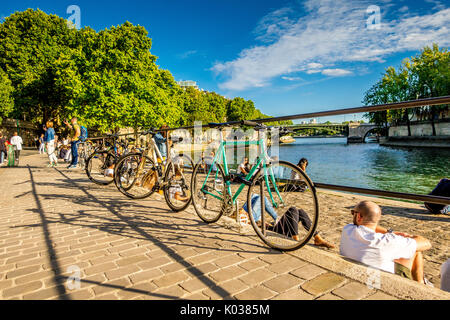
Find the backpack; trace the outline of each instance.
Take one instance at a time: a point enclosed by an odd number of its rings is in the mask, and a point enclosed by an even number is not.
[[[86,127],[84,126],[80,126],[80,133],[79,140],[81,141],[85,141],[88,137],[88,132]]]

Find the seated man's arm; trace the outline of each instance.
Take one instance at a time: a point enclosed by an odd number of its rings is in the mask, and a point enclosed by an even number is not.
[[[375,232],[377,233],[381,233],[384,234],[388,232],[388,229],[382,227],[378,225],[377,224]]]
[[[432,246],[430,241],[427,239],[421,236],[413,236],[410,238],[412,238],[416,241],[417,247],[416,251],[423,251],[431,249]]]

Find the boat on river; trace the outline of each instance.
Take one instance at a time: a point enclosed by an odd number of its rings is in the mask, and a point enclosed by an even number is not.
[[[287,144],[292,143],[296,141],[292,136],[286,135],[287,136],[283,136],[279,139],[280,144]]]

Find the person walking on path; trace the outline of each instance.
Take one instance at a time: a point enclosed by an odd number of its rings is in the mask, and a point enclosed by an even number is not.
[[[50,163],[49,163],[48,167],[56,167],[58,162],[57,159],[55,148],[55,132],[53,126],[53,122],[49,121],[46,124],[47,129],[44,137],[44,141],[49,159]]]
[[[1,132],[0,133],[0,166],[3,166],[3,164],[7,156],[7,151],[5,143],[6,143],[6,140]]]
[[[80,127],[77,122],[77,118],[74,116],[71,120],[71,124],[64,120],[64,124],[71,130],[71,149],[72,159],[71,163],[68,167],[68,169],[72,169],[77,167],[78,161],[78,145],[80,142],[79,138],[81,134],[81,130]]]
[[[20,153],[22,149],[23,140],[22,139],[18,134],[18,132],[14,132],[13,137],[11,137],[10,142],[14,147],[15,159],[15,165],[17,166],[19,163]]]
[[[45,144],[44,139],[45,135],[43,134],[41,134],[39,138],[39,154],[41,154],[45,153]]]
[[[376,203],[369,201],[360,201],[351,212],[353,216],[353,223],[345,226],[342,231],[340,247],[340,254],[353,260],[358,261],[368,266],[388,272],[396,274],[423,284],[430,284],[424,277],[424,264],[422,252],[431,248],[430,241],[421,236],[414,236],[406,233],[389,231],[379,225],[382,213],[381,209]]]

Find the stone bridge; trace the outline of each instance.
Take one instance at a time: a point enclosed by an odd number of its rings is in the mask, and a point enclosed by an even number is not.
[[[351,123],[347,124],[299,124],[286,127],[294,131],[298,131],[306,129],[316,129],[321,130],[319,129],[327,128],[332,129],[338,131],[347,136],[347,143],[363,143],[368,133],[374,129],[380,127],[374,124],[356,123]]]
[[[373,124],[357,123],[349,123],[348,127],[348,131],[347,142],[350,143],[363,143],[368,133],[374,129],[379,128],[379,126]]]

